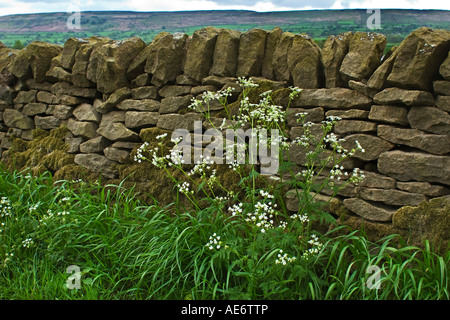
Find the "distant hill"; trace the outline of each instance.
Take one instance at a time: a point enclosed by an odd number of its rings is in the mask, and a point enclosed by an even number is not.
[[[270,12],[263,13],[251,11],[235,10],[213,11],[153,12],[131,12],[115,11],[81,12],[81,30],[71,30],[66,27],[70,13],[47,13],[0,16],[0,41],[12,47],[18,39],[24,46],[32,41],[37,40],[63,44],[70,36],[85,38],[94,35],[105,36],[119,40],[133,36],[138,36],[149,43],[155,35],[163,31],[172,32],[183,32],[191,34],[196,30],[206,26],[211,26],[246,31],[252,28],[257,27],[270,30],[277,26],[286,31],[297,33],[307,33],[321,44],[326,37],[348,31],[372,31],[367,28],[366,21],[372,14],[362,9],[350,10],[321,10]],[[372,30],[384,34],[388,37],[388,41],[391,45],[401,42],[407,34],[418,27],[425,26],[437,29],[445,29],[450,30],[450,11],[444,10],[411,10],[381,9],[381,30]]]

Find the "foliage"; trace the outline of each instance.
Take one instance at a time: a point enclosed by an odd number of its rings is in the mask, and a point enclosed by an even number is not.
[[[310,259],[303,257],[300,243],[308,239],[298,238],[281,228],[273,228],[267,233],[253,233],[235,217],[223,214],[211,207],[196,213],[180,212],[176,215],[171,214],[170,207],[149,206],[135,199],[133,189],[126,190],[120,185],[89,184],[80,180],[72,181],[54,181],[48,173],[35,177],[23,172],[8,172],[1,170],[0,175],[1,216],[0,251],[0,299],[259,299],[449,299],[448,284],[448,269],[450,254],[438,257],[428,245],[423,248],[394,246],[395,235],[374,243],[369,242],[360,230],[336,237],[332,234],[316,235],[319,239],[311,239],[310,248],[317,248],[316,242],[320,241],[322,249]],[[81,268],[80,289],[68,289],[69,275],[66,270],[71,264]],[[365,271],[369,265],[379,266],[379,281],[369,288],[368,283],[372,274]],[[299,228],[308,222],[301,216],[292,221]]]

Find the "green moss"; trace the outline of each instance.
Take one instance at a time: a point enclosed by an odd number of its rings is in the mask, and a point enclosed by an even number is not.
[[[84,181],[93,181],[98,180],[99,176],[100,175],[94,174],[87,169],[83,167],[76,164],[69,164],[63,166],[58,170],[55,172],[54,177],[55,180],[76,180],[81,179]]]

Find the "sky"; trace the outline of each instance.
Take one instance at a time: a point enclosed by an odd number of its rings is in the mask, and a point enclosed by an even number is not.
[[[149,0],[145,1],[139,0],[101,0],[99,1],[89,0],[0,0],[0,15],[48,12],[98,11],[102,10],[141,11],[174,11],[197,10],[218,10],[235,9],[250,10],[262,12],[273,11],[305,10],[312,9],[386,9],[390,8],[409,9],[443,9],[450,10],[450,1],[446,0],[319,0],[315,1],[295,0]]]

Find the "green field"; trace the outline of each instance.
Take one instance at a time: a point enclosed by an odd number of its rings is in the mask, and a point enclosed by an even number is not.
[[[349,31],[376,31],[386,35],[390,45],[399,43],[412,31],[422,26],[427,26],[433,28],[450,30],[450,12],[442,10],[381,10],[381,30],[369,30],[366,23],[371,14],[363,10],[321,10],[261,13],[249,11],[239,11],[204,11],[182,12],[81,12],[81,30],[68,30],[66,23],[70,15],[66,13],[49,13],[21,15],[0,16],[0,41],[11,47],[18,40],[24,45],[36,40],[45,41],[62,45],[70,37],[77,37],[84,38],[94,35],[105,36],[114,39],[119,40],[134,36],[139,36],[148,44],[159,32],[183,32],[190,34],[203,27],[208,26],[233,29],[244,32],[252,28],[260,28],[271,31],[274,27],[279,27],[286,31],[297,33],[306,33],[315,39],[325,39],[329,36]]]

